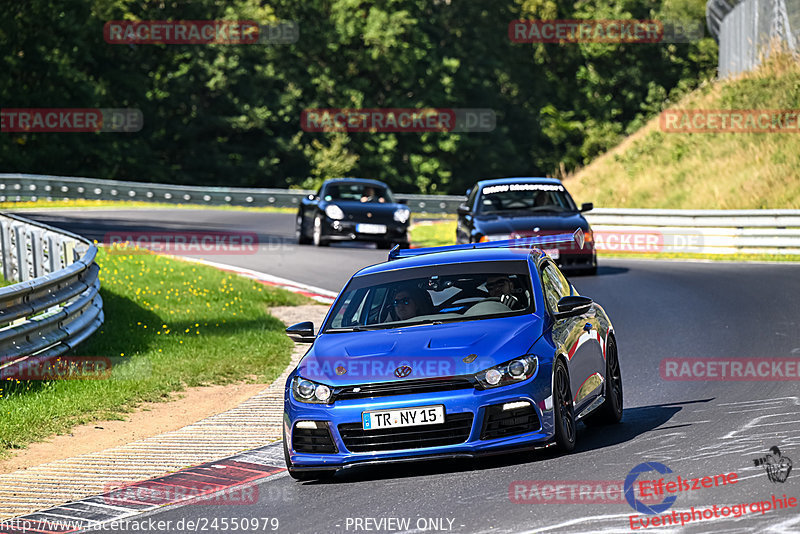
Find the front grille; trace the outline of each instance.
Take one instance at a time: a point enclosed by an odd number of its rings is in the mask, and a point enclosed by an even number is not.
[[[324,453],[336,453],[337,451],[327,424],[318,422],[318,428],[314,429],[298,428],[295,426],[292,437],[292,447],[296,452],[301,453],[323,454]]]
[[[451,445],[465,442],[469,437],[471,430],[473,418],[473,413],[446,414],[444,424],[364,431],[361,423],[339,424],[338,429],[346,448],[353,452],[365,452],[407,449],[413,449]]]
[[[504,411],[500,405],[487,406],[481,435],[482,440],[494,439],[539,430],[540,426],[539,419],[532,404],[527,405],[527,406]]]
[[[375,397],[447,391],[461,389],[474,389],[474,384],[469,378],[464,377],[460,378],[430,379],[420,379],[394,382],[349,386],[335,390],[333,394],[333,401],[352,399],[374,398]]]

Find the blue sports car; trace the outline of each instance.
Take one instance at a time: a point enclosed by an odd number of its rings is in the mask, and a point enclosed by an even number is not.
[[[575,290],[540,246],[574,239],[583,246],[583,232],[572,234],[424,249],[392,250],[387,262],[359,270],[336,298],[316,336],[312,322],[296,323],[286,331],[294,341],[314,343],[286,382],[284,416],[284,452],[290,476],[303,480],[325,477],[349,466],[440,457],[467,457],[518,450],[553,442],[565,452],[574,449],[578,420],[590,424],[612,424],[622,420],[622,383],[614,331],[603,308]]]

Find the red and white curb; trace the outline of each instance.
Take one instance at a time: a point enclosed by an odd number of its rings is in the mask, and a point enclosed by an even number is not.
[[[216,268],[220,270],[237,274],[257,281],[264,284],[285,289],[289,291],[303,295],[321,303],[328,304],[332,304],[338,293],[317,287],[253,270],[235,266],[197,258],[170,255],[169,257],[189,262],[202,264]]]
[[[206,463],[163,476],[122,486],[102,494],[82,499],[27,515],[0,522],[0,534],[57,534],[102,530],[104,525],[122,524],[125,520],[162,507],[179,504],[221,505],[240,504],[255,504],[259,502],[258,485],[266,479],[286,471],[282,455],[282,443],[278,442],[220,460]]]

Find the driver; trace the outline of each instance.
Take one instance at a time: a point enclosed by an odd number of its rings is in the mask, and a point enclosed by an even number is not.
[[[377,194],[375,188],[371,186],[366,186],[364,189],[363,194],[360,200],[362,202],[385,202],[385,199]]]
[[[421,315],[425,315],[430,313],[430,297],[426,291],[415,286],[405,286],[396,291],[393,301],[391,302],[393,315],[399,320],[406,320]]]
[[[513,284],[508,276],[504,275],[494,275],[488,277],[486,284],[490,297],[498,298],[500,302],[512,309],[517,309],[521,307],[519,300],[514,296],[512,295],[513,289]]]

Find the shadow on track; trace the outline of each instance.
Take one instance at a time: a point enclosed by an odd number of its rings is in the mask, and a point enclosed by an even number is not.
[[[473,459],[443,459],[374,466],[354,467],[338,472],[333,479],[306,482],[307,485],[356,483],[369,481],[406,478],[471,471],[482,471],[551,460],[560,456],[569,457],[552,446],[537,446],[528,451],[519,451]],[[713,398],[630,408],[625,408],[622,423],[607,427],[588,428],[580,424],[576,450],[572,454],[610,447],[629,441],[646,432],[659,430],[660,426],[669,421],[684,405],[711,402]]]

